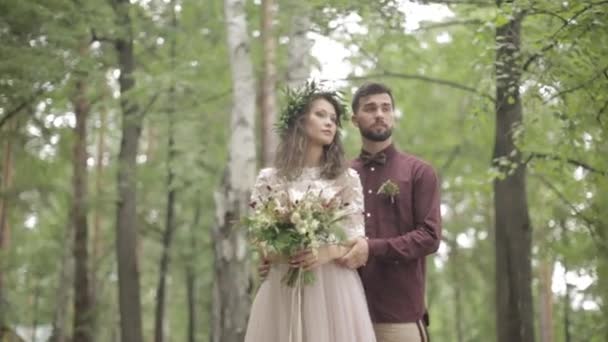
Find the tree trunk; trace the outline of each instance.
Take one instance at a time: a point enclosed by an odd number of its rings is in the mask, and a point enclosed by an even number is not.
[[[515,143],[514,133],[522,123],[522,106],[519,94],[520,68],[519,62],[520,48],[520,32],[522,15],[516,12],[513,18],[506,24],[496,29],[496,127],[493,160],[494,166],[502,172],[505,176],[494,180],[494,190],[496,265],[496,302],[497,314],[496,318],[498,342],[527,342],[534,341],[533,314],[533,301],[531,287],[532,276],[530,259],[531,251],[531,230],[526,194],[526,166],[521,161],[521,155]],[[500,6],[501,0],[496,2]]]
[[[168,134],[167,149],[168,153],[167,162],[167,178],[166,183],[167,191],[166,214],[165,230],[163,234],[162,245],[162,253],[159,268],[159,280],[156,295],[155,326],[155,342],[163,342],[164,338],[164,322],[166,281],[170,260],[170,248],[175,229],[175,217],[174,219],[176,191],[174,185],[175,172],[174,171],[174,164],[176,152],[175,147],[174,127],[175,121],[175,85],[172,85],[169,91],[169,107],[167,111],[168,117]],[[170,61],[172,69],[175,71],[176,50],[177,48],[175,33],[177,32],[177,17],[175,11],[175,0],[170,3],[171,11],[171,24],[174,34],[171,40],[170,53]]]
[[[71,219],[74,232],[74,243],[73,247],[74,261],[74,303],[73,342],[85,342],[92,341],[92,317],[93,312],[90,292],[88,257],[89,259],[87,209],[88,205],[87,190],[87,119],[89,112],[89,104],[86,98],[84,81],[81,79],[76,82],[76,97],[73,102],[76,121],[73,160],[73,191]]]
[[[145,144],[142,148],[143,153],[146,158],[146,162],[152,162],[156,152],[158,148],[157,146],[158,142],[161,138],[159,136],[156,128],[152,125],[148,125],[145,130],[144,138],[142,139]]]
[[[273,23],[276,10],[274,0],[262,0],[262,12],[261,35],[263,46],[263,69],[261,93],[261,108],[262,120],[261,124],[262,134],[262,161],[263,165],[268,166],[272,164],[277,145],[277,136],[273,128],[277,115],[276,90],[276,39],[273,28]]]
[[[553,304],[552,281],[552,265],[547,259],[542,259],[539,266],[539,272],[540,314],[540,342],[554,342],[553,325]]]
[[[63,241],[67,244],[62,253],[59,275],[59,279],[57,291],[55,308],[53,316],[53,331],[50,341],[55,342],[63,342],[67,341],[65,327],[66,329],[66,318],[67,318],[70,300],[70,284],[73,280],[73,253],[72,255],[74,238],[74,228],[72,224],[67,224],[65,229]]]
[[[572,342],[571,333],[571,321],[570,317],[571,293],[572,285],[568,283],[567,279],[567,275],[568,269],[567,265],[564,262],[564,275],[563,279],[566,286],[565,294],[564,299],[564,332],[565,337],[564,342]]]
[[[194,266],[194,257],[197,252],[197,247],[194,229],[198,228],[200,224],[201,212],[202,210],[200,200],[197,200],[194,216],[193,223],[190,229],[190,250],[185,259],[186,273],[187,300],[188,306],[188,342],[195,342],[196,338],[196,326],[197,322],[196,309],[196,302],[197,298],[196,293],[196,272]],[[200,191],[196,198],[200,199]]]
[[[171,189],[174,176],[173,171],[169,170],[167,185],[169,189],[167,197],[167,209],[165,226],[165,230],[163,234],[162,245],[162,253],[159,265],[159,279],[156,294],[155,325],[155,342],[162,342],[164,339],[164,319],[165,307],[166,281],[170,259],[170,248],[175,227],[174,216],[175,190]],[[172,131],[169,138],[169,148],[173,150],[174,146]],[[168,162],[170,168],[172,156]],[[168,154],[173,155],[172,150]]]
[[[194,342],[196,339],[196,298],[196,277],[193,266],[189,262],[186,268],[186,277],[187,299],[188,321],[188,327],[187,342]],[[194,244],[194,241],[191,237],[191,243]]]
[[[8,300],[7,294],[5,290],[5,284],[4,271],[6,268],[6,262],[8,253],[10,237],[10,233],[8,221],[8,202],[4,196],[0,196],[0,341],[2,340],[4,332],[4,328],[8,328],[4,314],[6,311],[6,304]],[[14,166],[13,163],[13,150],[12,137],[7,133],[3,146],[2,155],[2,182],[0,187],[0,191],[4,193],[12,186],[12,178]],[[16,128],[15,120],[8,121],[8,132],[13,132]]]
[[[310,74],[311,64],[311,50],[313,45],[313,41],[307,37],[307,33],[310,31],[311,25],[310,17],[311,13],[306,2],[297,0],[292,0],[289,6],[294,9],[292,23],[287,52],[288,50],[287,82],[290,87],[294,87],[300,85],[307,80]]]
[[[597,258],[597,287],[599,291],[599,297],[602,301],[598,301],[600,306],[599,312],[602,314],[603,320],[604,322],[608,322],[608,255],[606,255],[606,251],[605,249],[599,252],[601,253]],[[600,329],[598,333],[601,336],[608,336],[608,325],[603,325]]]
[[[92,250],[90,274],[91,284],[91,299],[94,307],[97,308],[102,288],[103,279],[99,275],[102,258],[103,245],[102,232],[102,216],[104,215],[101,203],[104,197],[103,181],[104,173],[104,160],[105,146],[106,124],[106,107],[102,105],[99,114],[99,127],[96,151],[95,174],[95,203],[92,234]],[[99,331],[99,322],[101,318],[99,310],[94,310],[93,325],[93,336],[96,336]]]
[[[136,251],[137,245],[136,179],[136,159],[142,126],[142,117],[135,102],[129,98],[128,92],[134,87],[135,83],[133,74],[135,66],[133,47],[133,35],[129,11],[131,5],[128,0],[114,0],[114,8],[123,35],[115,41],[115,45],[120,71],[119,83],[121,92],[122,130],[121,144],[118,158],[117,195],[116,245],[118,269],[119,301],[121,325],[121,342],[143,342],[141,311],[141,304],[138,263]]]
[[[464,342],[464,336],[463,321],[465,317],[463,313],[462,302],[462,283],[461,270],[458,269],[460,260],[459,259],[459,247],[456,242],[450,245],[450,251],[449,259],[453,269],[452,274],[454,294],[454,313],[457,342]]]
[[[32,309],[33,313],[33,317],[30,342],[37,342],[37,333],[39,321],[39,306],[41,291],[39,281],[40,283],[39,277],[35,277],[35,282],[33,294],[33,305]]]
[[[235,224],[247,212],[250,190],[254,183],[256,154],[255,147],[255,106],[253,69],[251,59],[244,0],[225,0],[225,18],[232,76],[233,94],[233,105],[231,117],[231,133],[228,163],[220,189],[215,193],[216,211],[216,225],[213,230],[214,252],[215,259],[214,272],[212,323],[212,342],[241,342],[244,337],[250,304],[249,287],[250,270],[248,265],[246,232]]]
[[[105,145],[106,123],[106,107],[101,107],[100,112],[97,147],[96,164],[95,194],[98,204],[103,197],[104,190],[103,187],[103,178]],[[102,236],[101,231],[103,211],[100,205],[96,205],[94,215],[92,237],[92,260],[94,265],[93,270],[95,270],[102,257],[102,252],[103,248],[102,243]],[[95,298],[96,280],[96,272],[91,272],[91,279],[94,279],[93,284],[93,298]]]
[[[73,148],[73,189],[71,213],[71,221],[74,231],[73,255],[75,263],[74,274],[74,301],[73,342],[88,342],[93,340],[92,329],[93,310],[91,296],[88,261],[88,224],[87,219],[89,200],[88,201],[87,162],[88,157],[87,150],[87,122],[90,109],[90,105],[86,97],[86,87],[83,74],[76,82],[76,94],[73,102],[76,120],[76,125],[74,130],[75,138]]]

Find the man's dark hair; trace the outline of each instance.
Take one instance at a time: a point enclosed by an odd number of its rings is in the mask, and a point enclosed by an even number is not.
[[[359,102],[361,98],[366,97],[371,95],[382,94],[387,94],[390,96],[392,105],[394,108],[394,100],[391,89],[387,86],[381,83],[372,82],[368,83],[365,83],[358,88],[353,97],[351,106],[353,111],[353,115],[355,115],[359,107]]]

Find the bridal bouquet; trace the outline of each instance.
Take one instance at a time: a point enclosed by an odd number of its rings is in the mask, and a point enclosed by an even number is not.
[[[311,191],[309,187],[304,193],[291,193],[287,191],[274,191],[271,187],[267,187],[268,195],[258,198],[254,198],[250,205],[252,212],[245,219],[252,242],[256,245],[267,255],[273,255],[283,258],[287,258],[304,249],[311,249],[315,254],[322,245],[341,243],[345,238],[345,234],[339,223],[350,214],[349,203],[342,201],[339,192],[330,197],[323,196],[323,191]],[[305,284],[314,283],[314,274],[310,271],[303,271],[299,268],[291,268],[282,279],[283,283],[293,287],[300,276]]]

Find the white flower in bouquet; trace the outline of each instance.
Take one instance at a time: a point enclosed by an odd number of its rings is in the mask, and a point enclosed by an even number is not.
[[[350,208],[348,203],[343,203],[338,191],[333,193],[331,197],[323,196],[323,191],[312,191],[308,188],[306,192],[296,191],[271,192],[267,198],[251,204],[253,211],[244,221],[248,228],[253,243],[260,247],[264,253],[273,253],[288,257],[304,249],[311,249],[313,253],[317,253],[318,248],[324,245],[341,243],[345,238],[343,228],[340,222],[350,214]],[[310,271],[303,271],[299,269],[290,269],[282,280],[289,286],[294,286],[299,277],[303,277],[304,284],[314,281],[314,274]]]

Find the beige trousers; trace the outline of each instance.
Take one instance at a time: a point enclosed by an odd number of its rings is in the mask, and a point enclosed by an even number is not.
[[[373,325],[377,342],[429,342],[428,337],[423,322],[419,321],[414,323],[379,323]]]

